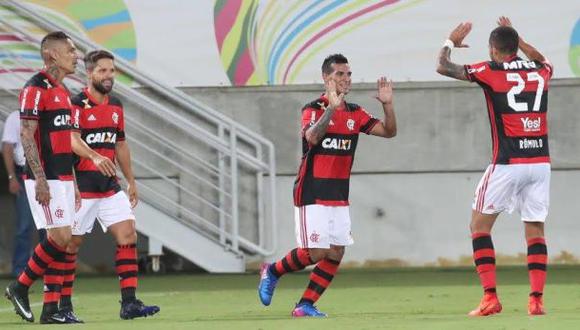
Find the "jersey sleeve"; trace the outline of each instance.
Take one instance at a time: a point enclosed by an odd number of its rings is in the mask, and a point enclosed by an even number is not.
[[[303,137],[307,129],[313,125],[319,120],[323,113],[323,110],[310,107],[307,107],[302,110],[301,129],[302,135]]]
[[[553,65],[550,60],[549,61],[546,57],[545,61],[541,62],[545,68],[548,73],[548,78],[551,79],[553,75]]]
[[[72,130],[76,132],[80,132],[82,128],[81,116],[82,108],[77,105],[73,104],[72,105],[71,111],[72,115]]]
[[[20,118],[30,120],[39,120],[39,112],[44,110],[45,107],[44,102],[44,94],[46,90],[35,86],[26,86],[21,92],[19,96],[20,108]]]
[[[120,141],[125,141],[126,137],[124,129],[124,111],[119,111],[119,114],[117,130],[117,140]]]
[[[475,64],[465,65],[464,67],[466,71],[467,77],[471,82],[481,83],[489,85],[489,78],[491,71],[488,62],[481,62]]]
[[[358,112],[360,114],[358,115],[359,119],[359,131],[364,133],[366,134],[370,134],[370,132],[375,125],[380,121],[365,110],[362,106]]]

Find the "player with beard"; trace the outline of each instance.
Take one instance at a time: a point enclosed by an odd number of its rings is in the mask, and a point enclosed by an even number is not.
[[[130,150],[125,139],[123,107],[120,100],[110,94],[113,87],[115,74],[114,56],[107,51],[99,50],[87,53],[84,60],[88,79],[88,86],[72,99],[73,115],[72,150],[79,157],[75,167],[80,193],[84,204],[76,214],[72,229],[72,239],[68,246],[65,267],[65,276],[59,309],[70,318],[81,322],[73,312],[73,307],[71,298],[76,266],[76,257],[83,240],[83,235],[91,232],[96,218],[104,230],[108,230],[117,242],[116,258],[116,270],[119,277],[122,298],[120,315],[121,319],[131,319],[156,314],[161,309],[157,306],[145,306],[136,296],[138,266],[137,261],[135,217],[132,210],[138,204],[138,195],[131,165]],[[115,173],[115,161],[117,161],[128,183],[127,194],[122,191]],[[94,159],[105,157],[109,166],[104,174],[96,168]]]

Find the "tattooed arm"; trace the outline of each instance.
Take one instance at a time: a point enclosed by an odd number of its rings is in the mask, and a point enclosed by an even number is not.
[[[452,78],[460,80],[468,80],[468,78],[464,66],[451,62],[450,57],[451,49],[446,46],[441,49],[439,55],[437,72],[442,75]]]
[[[38,126],[38,122],[34,120],[21,119],[21,139],[27,163],[29,167],[34,175],[36,183],[35,191],[36,193],[36,199],[42,206],[48,206],[51,197],[50,196],[49,188],[44,171],[41,164],[37,147],[34,136]]]
[[[453,63],[450,59],[450,55],[452,47],[464,48],[469,46],[463,43],[463,39],[469,34],[472,26],[470,22],[465,23],[461,23],[450,33],[448,40],[452,42],[452,44],[446,44],[440,51],[438,61],[437,72],[442,75],[461,80],[468,80],[468,78],[464,66]]]
[[[322,106],[324,112],[321,118],[312,126],[306,130],[305,135],[306,139],[310,145],[317,145],[322,139],[326,133],[331,119],[335,111],[342,103],[344,98],[344,94],[337,95],[335,82],[331,80],[326,83],[326,95],[328,98],[329,103],[327,107]]]

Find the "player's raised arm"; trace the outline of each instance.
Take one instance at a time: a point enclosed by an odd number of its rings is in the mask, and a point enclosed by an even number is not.
[[[344,99],[344,94],[342,93],[338,94],[336,88],[336,82],[331,79],[325,83],[326,89],[326,95],[329,102],[328,106],[324,108],[324,112],[322,116],[316,123],[306,130],[305,135],[306,139],[310,145],[317,145],[322,139],[326,133],[331,119],[335,111],[342,103]]]
[[[383,76],[377,80],[377,93],[375,97],[382,104],[384,115],[384,119],[375,125],[373,127],[370,132],[371,135],[379,136],[389,138],[396,136],[397,132],[397,128],[393,102],[393,84],[391,80]]]
[[[533,61],[537,61],[542,63],[546,61],[546,59],[544,55],[540,53],[537,49],[528,43],[524,41],[519,33],[519,39],[518,46],[520,50],[524,53],[529,60]],[[506,26],[513,27],[511,22],[509,18],[501,15],[497,22],[499,26]]]
[[[460,80],[468,80],[468,78],[464,66],[451,62],[450,58],[451,50],[456,47],[459,48],[465,48],[469,46],[463,43],[463,39],[468,35],[473,25],[469,22],[465,22],[459,24],[450,34],[439,54],[438,61],[437,72],[442,75]]]

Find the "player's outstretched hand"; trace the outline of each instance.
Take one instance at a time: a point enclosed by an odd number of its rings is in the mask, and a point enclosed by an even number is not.
[[[469,34],[472,28],[472,23],[470,22],[462,22],[451,32],[448,39],[452,41],[453,42],[455,47],[460,48],[465,48],[469,47],[468,45],[463,43],[464,38]]]
[[[500,16],[497,22],[497,24],[500,26],[505,26],[512,27],[512,24],[509,18],[505,16]]]
[[[392,80],[388,79],[384,76],[381,76],[377,81],[377,93],[375,97],[377,100],[383,104],[393,103],[393,84]]]
[[[94,164],[101,173],[106,176],[111,177],[116,175],[116,168],[114,164],[109,158],[100,155],[96,155],[92,160]]]
[[[325,83],[326,91],[326,95],[328,99],[329,103],[328,108],[335,109],[339,107],[342,103],[344,98],[344,94],[343,93],[337,94],[336,86],[336,82],[334,80],[330,79]]]

